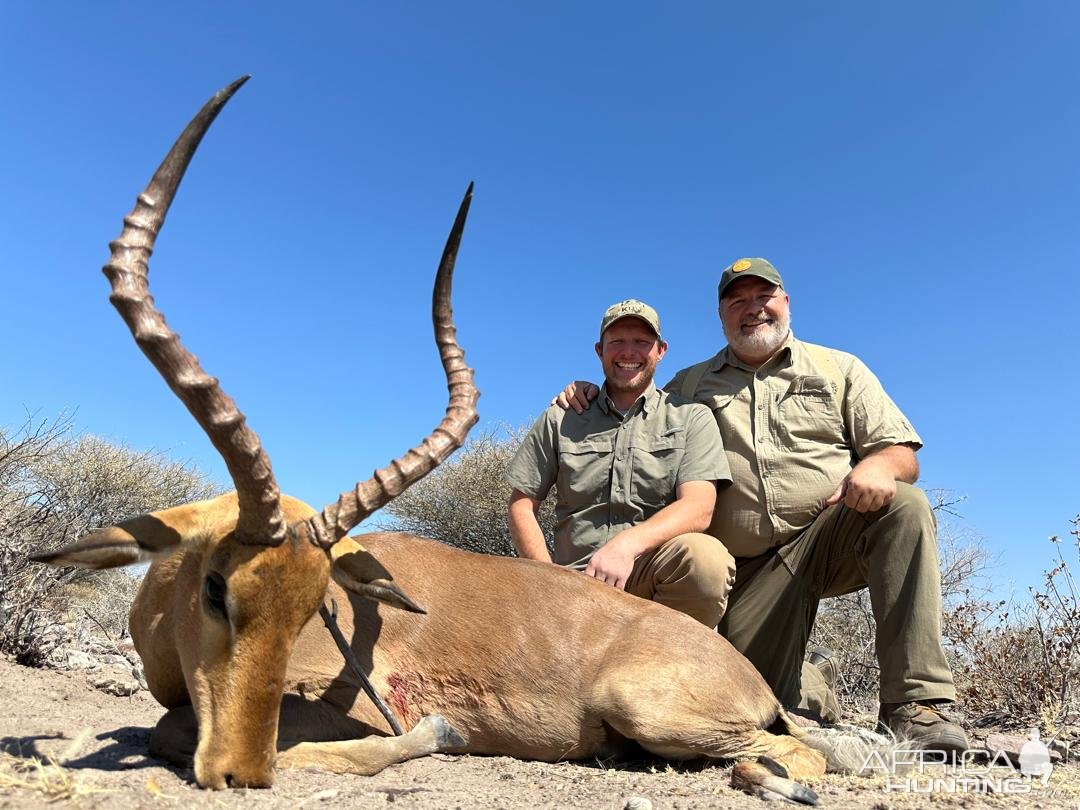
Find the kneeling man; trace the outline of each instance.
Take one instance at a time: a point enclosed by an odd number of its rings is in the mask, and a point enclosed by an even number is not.
[[[733,558],[719,541],[703,532],[710,525],[718,487],[732,483],[718,427],[708,407],[657,389],[652,381],[657,365],[667,351],[656,310],[632,298],[614,305],[604,313],[596,350],[606,378],[598,399],[599,407],[578,413],[551,405],[534,424],[510,465],[507,480],[513,488],[509,506],[509,526],[519,556],[575,568],[604,583],[685,613],[710,627],[718,625],[736,571]],[[557,494],[554,560],[550,554],[536,516],[540,505],[554,484]]]

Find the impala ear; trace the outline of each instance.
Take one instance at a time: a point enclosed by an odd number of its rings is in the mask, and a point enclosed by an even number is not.
[[[60,567],[73,566],[95,569],[114,568],[151,560],[169,553],[188,537],[205,529],[210,521],[231,509],[235,512],[235,496],[227,495],[212,500],[188,504],[139,516],[113,526],[94,531],[74,543],[56,550],[32,555],[31,560]]]
[[[60,567],[73,566],[94,569],[116,568],[148,560],[168,551],[180,542],[180,536],[151,513],[117,525],[95,531],[81,538],[74,543],[53,551],[32,555],[31,560]]]
[[[422,614],[427,612],[411,600],[392,579],[391,575],[372,554],[357,543],[350,541],[351,545],[347,550],[338,551],[338,547],[350,539],[335,544],[331,574],[335,582],[352,593],[407,611]]]

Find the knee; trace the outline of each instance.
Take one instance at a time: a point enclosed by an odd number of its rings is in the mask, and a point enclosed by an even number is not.
[[[888,509],[894,511],[910,511],[932,515],[933,511],[924,491],[920,488],[898,480],[896,494]]]
[[[720,541],[709,535],[702,533],[687,533],[673,538],[669,543],[681,561],[680,567],[693,579],[700,583],[701,590],[715,593],[717,599],[724,599],[734,582],[736,567],[734,558]]]
[[[871,522],[866,532],[871,544],[877,539],[883,539],[895,552],[906,548],[911,553],[922,546],[936,555],[936,519],[925,493],[916,486],[897,481],[896,497],[878,515],[877,519]]]
[[[936,523],[933,511],[923,490],[913,485],[902,482],[897,482],[897,488],[895,497],[885,509],[885,514],[889,516],[890,522],[914,529],[922,528],[928,530],[932,536],[936,531]]]

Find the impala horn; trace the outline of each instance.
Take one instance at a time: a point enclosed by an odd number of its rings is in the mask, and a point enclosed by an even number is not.
[[[167,324],[149,292],[148,265],[154,244],[184,173],[201,140],[223,106],[249,77],[245,75],[214,95],[186,127],[156,171],[145,191],[140,195],[117,240],[110,243],[110,262],[102,269],[113,286],[110,299],[130,329],[139,347],[201,426],[225,462],[238,494],[239,516],[235,534],[238,541],[254,545],[280,545],[286,537],[286,528],[280,506],[280,494],[269,460],[256,433],[246,425],[245,418],[234,402],[221,388],[217,379],[207,374]]]

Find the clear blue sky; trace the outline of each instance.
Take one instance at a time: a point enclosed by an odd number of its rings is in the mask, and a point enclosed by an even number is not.
[[[441,417],[445,396],[427,320],[430,279],[460,195],[471,179],[477,191],[459,262],[455,307],[462,341],[482,389],[482,425],[528,423],[566,380],[600,373],[592,348],[601,312],[611,302],[633,295],[659,308],[671,346],[659,377],[714,353],[722,343],[713,296],[720,269],[743,254],[768,256],[787,279],[797,336],[858,353],[875,371],[924,437],[923,483],[964,494],[963,522],[1003,559],[998,582],[1027,586],[1049,559],[1048,534],[1063,534],[1080,508],[1076,310],[1080,192],[1080,7],[1066,2],[677,4],[549,2],[214,3],[156,4],[11,2],[0,5],[0,220],[4,276],[0,330],[0,425],[18,423],[26,408],[48,414],[77,407],[79,428],[140,447],[166,448],[225,479],[222,462],[137,349],[107,299],[106,246],[173,138],[209,95],[242,73],[254,74],[208,134],[180,191],[152,263],[152,288],[170,323],[237,400],[269,449],[282,489],[319,506],[425,434]]]

